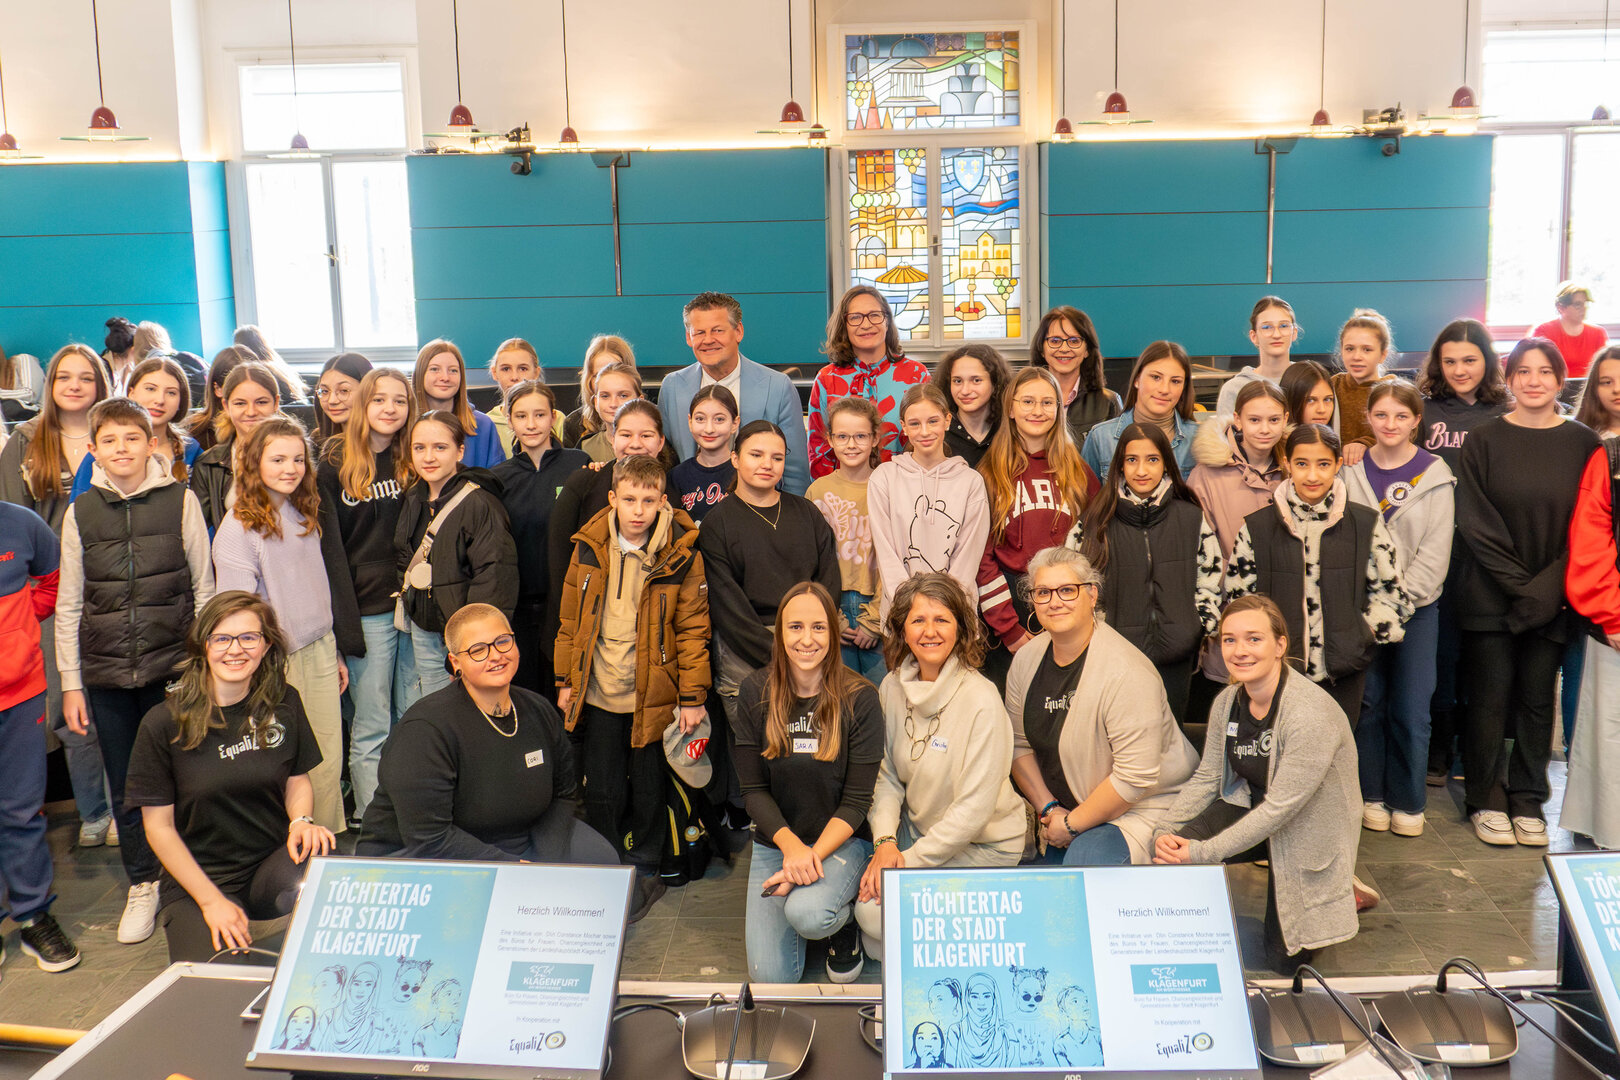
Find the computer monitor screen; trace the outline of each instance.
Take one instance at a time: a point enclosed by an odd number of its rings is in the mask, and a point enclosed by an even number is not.
[[[1142,867],[1113,868],[909,869],[885,870],[883,883],[885,1071],[894,1077],[947,1077],[967,1070],[980,1077],[1016,1078],[1035,1074],[1259,1079],[1260,1066],[1246,1000],[1242,964],[1224,871],[1220,866]]]
[[[608,1029],[615,998],[634,871],[630,868],[376,859],[321,858],[312,860],[265,1003],[264,1015],[246,1063],[251,1067],[347,1075],[590,1080],[604,1072]]]
[[[1591,986],[1613,1033],[1620,1018],[1620,852],[1597,851],[1546,855],[1545,860],[1562,909],[1562,919],[1569,930]]]

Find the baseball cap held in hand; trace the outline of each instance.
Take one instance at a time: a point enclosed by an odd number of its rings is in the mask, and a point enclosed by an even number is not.
[[[711,732],[710,721],[706,714],[690,734],[683,734],[679,721],[679,710],[677,706],[675,721],[668,725],[663,736],[663,745],[668,762],[679,778],[690,787],[699,788],[706,786],[712,777],[712,766],[706,752]]]

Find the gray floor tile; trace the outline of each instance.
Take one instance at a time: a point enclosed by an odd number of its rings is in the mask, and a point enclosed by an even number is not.
[[[1466,956],[1487,971],[1512,970],[1536,967],[1534,951],[1502,913],[1492,911],[1461,915],[1449,913],[1410,914],[1402,916],[1402,921],[1434,970],[1448,958]]]
[[[629,928],[621,971],[624,978],[639,979],[656,979],[661,975],[665,953],[668,949],[677,920],[672,917],[657,917],[650,915]]]
[[[1504,911],[1529,909],[1543,904],[1556,909],[1556,896],[1542,860],[1515,859],[1484,859],[1463,860],[1463,865],[1475,878],[1497,908]]]
[[[675,924],[673,935],[665,956],[661,975],[666,978],[742,979],[747,973],[744,921],[741,917],[720,918],[683,915]]]
[[[1426,824],[1424,833],[1416,837],[1402,837],[1390,832],[1376,832],[1363,828],[1360,833],[1358,851],[1360,859],[1368,862],[1415,861],[1426,862],[1451,860],[1456,857],[1452,848],[1438,829]]]
[[[1528,945],[1534,957],[1534,968],[1546,970],[1556,970],[1558,965],[1558,935],[1559,913],[1554,905],[1545,905],[1526,910],[1504,910],[1503,914]]]
[[[1382,906],[1397,914],[1425,912],[1494,912],[1496,908],[1479,884],[1460,862],[1373,862],[1369,860],[1365,865],[1383,896]]]
[[[1431,969],[1422,951],[1407,930],[1401,917],[1382,907],[1360,915],[1360,930],[1355,938],[1322,950],[1312,964],[1326,975],[1419,974]]]

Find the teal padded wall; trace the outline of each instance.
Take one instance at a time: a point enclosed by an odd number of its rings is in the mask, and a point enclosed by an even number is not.
[[[1130,356],[1158,337],[1180,341],[1193,355],[1242,355],[1254,351],[1247,337],[1247,315],[1255,299],[1272,292],[1291,302],[1304,330],[1298,352],[1329,352],[1337,328],[1355,307],[1374,307],[1392,319],[1398,350],[1423,351],[1443,324],[1461,315],[1483,319],[1488,258],[1491,138],[1478,136],[1407,138],[1396,156],[1384,157],[1375,139],[1301,140],[1278,160],[1272,284],[1266,284],[1267,158],[1249,141],[1091,142],[1043,146],[1043,302],[1075,305],[1093,316],[1106,355]]]
[[[11,165],[0,169],[0,333],[0,344],[9,352],[30,352],[45,360],[61,345],[75,341],[102,348],[105,320],[112,315],[159,322],[168,329],[176,347],[206,356],[229,343],[235,318],[223,164],[216,162]]]
[[[415,156],[408,163],[419,339],[450,338],[461,347],[470,367],[483,367],[501,339],[519,335],[535,343],[546,367],[578,368],[587,342],[597,333],[619,333],[631,341],[643,366],[677,366],[692,362],[680,324],[682,305],[700,290],[730,292],[744,305],[744,353],[764,363],[817,366],[828,308],[826,152],[806,150],[636,152],[618,175],[623,296],[615,296],[609,172],[586,154],[535,155],[531,176],[512,175],[506,155]]]

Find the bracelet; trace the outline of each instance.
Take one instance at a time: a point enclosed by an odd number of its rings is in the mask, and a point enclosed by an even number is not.
[[[874,842],[874,850],[888,843],[897,843],[896,837],[892,835],[888,835],[880,838]]]
[[[307,815],[305,815],[292,819],[289,823],[289,832],[293,825],[295,825],[301,822],[313,825],[315,823],[313,818]]]
[[[1071,812],[1065,814],[1063,818],[1063,823],[1070,835],[1071,839],[1080,836],[1082,831],[1075,830],[1070,822]]]
[[[1053,799],[1040,809],[1037,815],[1038,819],[1043,820],[1052,809],[1060,805],[1060,800]]]

